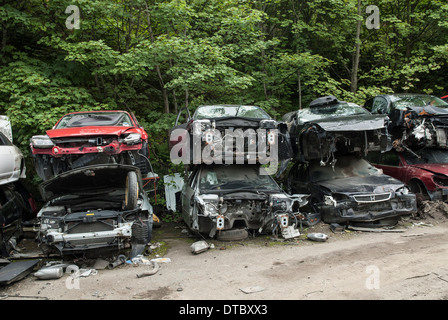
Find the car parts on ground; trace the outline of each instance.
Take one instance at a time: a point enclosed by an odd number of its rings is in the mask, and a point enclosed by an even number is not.
[[[295,193],[310,192],[309,202],[312,209],[316,214],[320,214],[323,221],[327,223],[342,223],[378,225],[384,225],[395,224],[401,215],[417,213],[416,197],[403,182],[384,174],[363,158],[352,155],[346,155],[338,158],[336,162],[324,165],[318,160],[303,163],[297,162],[290,170],[286,179],[285,184],[290,192]]]
[[[40,225],[37,238],[44,253],[56,253],[61,255],[80,254],[101,254],[107,251],[117,252],[131,247],[131,258],[142,253],[151,238],[153,217],[152,207],[147,196],[142,187],[141,176],[137,167],[127,165],[111,164],[103,164],[76,169],[62,173],[40,185],[42,197],[46,203],[38,214]]]
[[[35,135],[30,140],[30,146],[38,175],[45,181],[60,173],[88,165],[115,163],[133,165],[139,167],[143,175],[149,173],[149,162],[148,136],[133,114],[123,111],[89,111],[70,113],[62,117],[51,130],[47,130],[45,135]]]
[[[318,159],[326,163],[334,160],[335,154],[359,153],[364,155],[371,151],[384,151],[390,149],[390,145],[387,130],[387,117],[380,115],[372,115],[365,109],[355,104],[342,101],[333,96],[326,96],[317,99],[311,102],[309,108],[305,108],[292,112],[286,114],[282,119],[287,123],[290,134],[292,147],[294,151],[295,159],[302,162],[310,160]]]
[[[297,236],[290,229],[298,229],[301,224],[308,224],[316,217],[300,210],[307,204],[308,194],[297,194],[289,195],[283,192],[271,176],[260,174],[260,165],[203,165],[194,167],[184,185],[182,192],[182,214],[185,222],[190,230],[223,240],[237,240],[247,238],[248,234],[269,233]]]
[[[448,133],[448,103],[437,97],[431,95],[421,94],[392,94],[390,95],[379,95],[367,100],[364,106],[373,113],[388,115],[390,119],[388,130],[392,137],[393,142],[393,146],[397,151],[421,149],[427,147],[448,149],[447,137]]]

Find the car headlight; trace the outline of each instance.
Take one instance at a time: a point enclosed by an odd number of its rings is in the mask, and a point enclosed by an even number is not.
[[[32,143],[33,148],[51,148],[55,145],[54,144],[50,138],[46,135],[36,135],[38,136],[34,136],[30,139],[31,145]]]
[[[206,202],[204,204],[204,213],[207,215],[213,215],[211,216],[217,215],[218,211],[218,210],[215,204],[214,203]]]
[[[405,187],[402,187],[396,190],[396,193],[406,195],[410,193],[410,191],[408,187],[404,186]]]
[[[126,144],[130,145],[137,144],[141,142],[141,135],[138,133],[131,133],[125,137],[123,141]]]
[[[335,206],[337,205],[337,201],[331,196],[329,196],[325,195],[324,198],[324,204],[330,206],[332,205]]]

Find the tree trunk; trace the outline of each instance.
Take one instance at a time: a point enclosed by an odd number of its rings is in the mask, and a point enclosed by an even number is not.
[[[355,51],[353,57],[352,65],[351,84],[351,92],[356,92],[358,88],[358,70],[360,58],[360,37],[361,27],[362,21],[358,19],[356,28],[355,47]],[[357,7],[358,15],[361,16],[361,0],[358,0],[358,5]]]

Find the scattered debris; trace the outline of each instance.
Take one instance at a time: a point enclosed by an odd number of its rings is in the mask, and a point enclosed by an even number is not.
[[[288,239],[290,239],[298,237],[301,235],[298,229],[297,229],[292,225],[282,229],[282,234],[283,238]]]
[[[197,254],[207,251],[209,248],[210,250],[210,246],[206,241],[202,240],[196,242],[191,245],[191,249],[192,253]]]
[[[323,242],[328,240],[328,236],[326,234],[322,233],[309,233],[307,236],[308,239],[311,240],[316,241]]]
[[[25,260],[27,261],[22,261],[10,263],[4,267],[0,269],[0,286],[7,285],[22,279],[31,273],[36,265],[39,263],[39,260]]]
[[[337,223],[331,223],[330,226],[330,230],[334,233],[344,233],[345,231],[345,226],[342,226]]]
[[[46,267],[42,268],[35,273],[34,272],[34,276],[40,280],[46,280],[57,279],[62,277],[64,272],[62,266],[52,267],[54,266],[50,267]]]
[[[110,263],[109,262],[108,269],[112,269],[119,265],[124,264],[126,261],[126,257],[123,255],[119,255],[117,259],[114,261]]]
[[[151,260],[150,263],[153,267],[152,270],[141,273],[136,275],[138,279],[139,278],[140,278],[153,275],[157,273],[159,269],[159,267],[158,263],[153,260]]]
[[[243,292],[247,294],[253,293],[260,292],[265,290],[266,289],[260,286],[250,286],[252,287],[243,288],[239,289]]]
[[[395,233],[404,232],[407,230],[405,229],[398,229],[380,228],[381,227],[376,228],[358,227],[352,226],[348,226],[347,228],[354,231],[358,231],[373,232],[384,232]]]

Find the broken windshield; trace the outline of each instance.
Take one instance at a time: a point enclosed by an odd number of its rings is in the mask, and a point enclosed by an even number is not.
[[[256,165],[234,165],[232,166],[209,166],[202,170],[199,179],[199,188],[201,191],[206,190],[208,191],[213,190],[232,190],[236,189],[243,190],[251,190],[255,191],[260,190],[270,190],[278,193],[280,190],[278,186],[271,176],[267,175],[259,175],[260,167]]]
[[[196,111],[193,117],[195,119],[221,118],[228,117],[240,117],[262,119],[269,119],[271,118],[265,111],[260,108],[256,106],[200,106]]]
[[[390,97],[395,108],[401,110],[405,110],[409,107],[424,107],[430,105],[435,107],[448,108],[448,103],[437,97],[429,95],[394,95]]]
[[[342,102],[337,104],[323,106],[308,108],[298,110],[298,120],[299,124],[304,124],[302,123],[329,118],[340,117],[354,115],[366,115],[370,114],[367,110],[362,107],[358,105],[353,103]]]
[[[310,166],[310,177],[312,181],[322,181],[334,179],[341,179],[351,177],[365,177],[380,174],[382,171],[374,167],[370,163],[363,159],[351,156],[338,157],[335,165],[333,168],[330,163],[325,166],[321,166],[319,161],[314,163]]]
[[[69,114],[63,117],[59,122],[56,127],[56,129],[76,127],[97,126],[133,126],[130,117],[126,113],[122,112],[93,112],[91,113],[79,113]]]
[[[412,165],[419,164],[424,164],[428,163],[439,164],[448,163],[448,153],[446,150],[436,149],[424,149],[418,150],[412,152],[403,152],[407,163]]]

